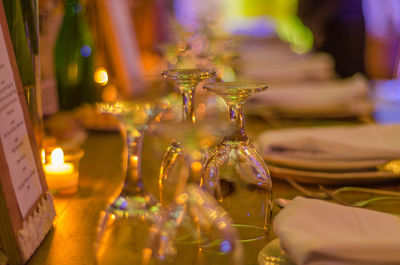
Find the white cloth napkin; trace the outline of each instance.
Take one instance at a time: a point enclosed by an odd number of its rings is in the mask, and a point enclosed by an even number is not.
[[[390,160],[400,157],[400,125],[387,125],[370,124],[366,125],[346,126],[296,128],[266,131],[258,137],[256,144],[264,159],[272,163],[283,166],[303,169],[320,170],[343,171],[351,169],[360,169],[371,168],[384,163]]]
[[[265,81],[270,84],[285,83],[296,83],[300,81],[311,80],[324,80],[331,79],[335,77],[334,63],[333,59],[329,54],[321,53],[295,54],[286,44],[272,43],[261,45],[252,45],[242,48],[239,53],[240,55],[238,66],[240,66],[238,79],[242,80]]]
[[[390,265],[400,264],[400,217],[370,210],[344,206],[320,200],[297,197],[275,216],[273,224],[273,230],[280,240],[281,247],[295,264],[300,265]]]
[[[368,114],[372,110],[371,105],[367,98],[367,80],[361,75],[357,74],[349,78],[343,80],[339,79],[315,82],[300,82],[288,85],[271,85],[269,89],[261,93],[257,93],[249,99],[246,105],[246,110],[252,114],[256,114],[263,115],[266,110],[284,116],[300,117],[304,116],[329,117],[356,116]]]

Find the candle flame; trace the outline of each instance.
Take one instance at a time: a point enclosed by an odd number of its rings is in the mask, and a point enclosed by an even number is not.
[[[56,148],[52,151],[51,156],[51,163],[57,165],[62,165],[64,162],[64,154],[61,148]]]
[[[41,152],[42,164],[45,164],[46,162],[46,156],[45,151],[43,148]]]

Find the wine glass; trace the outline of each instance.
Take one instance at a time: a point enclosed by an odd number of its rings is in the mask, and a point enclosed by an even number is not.
[[[194,104],[194,100],[195,90],[198,84],[204,80],[215,76],[215,70],[188,69],[176,69],[172,70],[167,70],[161,73],[162,77],[174,79],[178,86],[183,98],[182,107],[182,121],[188,120],[194,123],[195,121]]]
[[[272,205],[272,182],[266,164],[256,150],[250,143],[244,129],[243,122],[242,106],[248,97],[254,93],[265,90],[268,87],[262,83],[229,82],[207,83],[203,89],[214,92],[222,97],[225,101],[229,109],[229,131],[220,144],[213,150],[205,163],[202,173],[201,187],[206,190],[214,196],[233,219],[234,226],[238,229],[242,242],[246,242],[244,246],[246,250],[246,259],[257,256],[257,253],[249,254],[253,251],[260,250],[265,243],[260,243],[265,241],[270,224]]]
[[[214,264],[225,264],[240,265],[243,261],[243,249],[237,231],[232,225],[232,221],[226,212],[211,195],[200,189],[198,185],[188,184],[182,192],[176,196],[174,206],[164,213],[160,221],[151,228],[147,245],[143,252],[144,265],[150,264],[150,261],[164,261],[163,264],[195,264],[199,265]]]
[[[174,79],[179,88],[183,98],[182,107],[182,116],[181,123],[195,124],[194,101],[195,89],[199,83],[216,75],[213,70],[187,69],[176,69],[174,70],[169,70],[162,72],[162,76],[168,78]],[[171,172],[180,160],[184,159],[183,145],[180,141],[175,139],[167,149],[162,161],[159,177],[159,187],[162,191],[165,183],[171,176],[177,174],[171,174]],[[189,165],[189,179],[195,179],[194,175],[197,173],[191,170]],[[190,158],[185,159],[188,161],[194,160]]]
[[[98,264],[140,264],[141,253],[141,249],[145,244],[147,238],[149,226],[156,221],[160,212],[160,206],[156,198],[144,189],[141,173],[141,165],[142,145],[145,131],[146,131],[150,122],[158,118],[167,107],[167,104],[157,103],[151,103],[144,101],[119,101],[115,103],[98,103],[97,107],[100,112],[114,115],[118,120],[121,126],[121,132],[126,141],[124,154],[127,158],[127,162],[124,168],[126,176],[122,190],[115,200],[111,203],[103,214],[99,223],[96,244],[96,255]]]
[[[223,123],[215,119],[201,120],[193,124],[191,121],[184,121],[180,122],[170,121],[164,121],[156,124],[153,129],[152,134],[156,136],[157,141],[163,150],[165,146],[172,142],[169,146],[167,150],[173,149],[172,153],[167,151],[168,159],[171,165],[167,174],[161,175],[164,177],[159,180],[158,190],[161,204],[165,207],[169,207],[179,193],[183,191],[187,183],[193,183],[200,184],[202,167],[209,154],[209,150],[217,144],[223,136],[227,129],[227,124]],[[179,144],[174,140],[179,138]],[[167,158],[164,155],[164,160]]]

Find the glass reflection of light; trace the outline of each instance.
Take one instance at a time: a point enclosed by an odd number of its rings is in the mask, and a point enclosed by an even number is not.
[[[194,171],[199,172],[202,168],[202,163],[197,161],[193,162],[191,164],[191,169]]]
[[[81,47],[80,52],[83,57],[89,57],[91,54],[91,48],[87,45],[85,45]]]
[[[232,247],[231,249],[231,243],[228,241],[222,241],[220,245],[220,249],[222,253],[223,252],[225,253],[231,251]]]
[[[104,67],[100,67],[95,70],[94,77],[95,82],[100,85],[106,85],[108,82],[108,74],[105,68]]]

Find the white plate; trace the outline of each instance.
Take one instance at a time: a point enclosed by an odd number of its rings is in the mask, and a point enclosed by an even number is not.
[[[288,156],[286,151],[284,155],[278,152],[271,152],[262,154],[263,159],[269,164],[274,164],[283,167],[288,167],[297,169],[302,170],[314,170],[326,172],[335,172],[364,171],[373,169],[380,165],[384,164],[391,160],[383,159],[354,160],[319,160]]]
[[[334,172],[365,171],[373,169],[386,162],[400,157],[400,125],[386,125],[369,124],[365,125],[303,128],[297,128],[273,130],[262,133],[258,138],[256,144],[260,153],[269,164],[274,164],[280,167],[325,172]]]
[[[268,168],[272,176],[273,177],[282,179],[289,178],[299,182],[306,183],[329,184],[367,184],[376,183],[400,179],[400,174],[390,173],[392,172],[374,171],[368,171],[346,172],[328,172],[310,171],[287,168],[272,165],[268,165]]]

